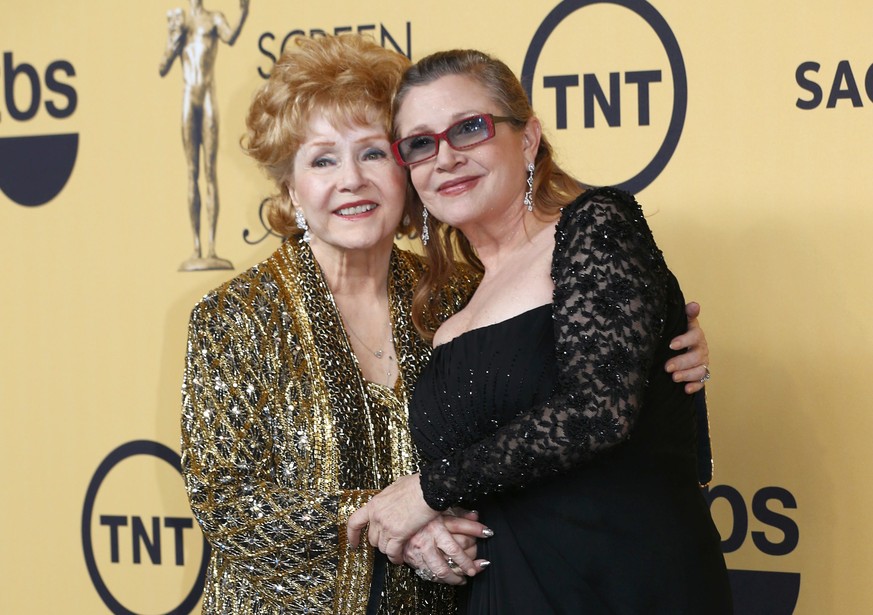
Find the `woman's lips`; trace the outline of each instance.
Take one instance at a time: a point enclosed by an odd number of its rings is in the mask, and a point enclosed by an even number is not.
[[[354,217],[366,214],[376,209],[377,204],[371,201],[352,203],[344,206],[335,211],[334,213],[342,217]]]
[[[479,177],[477,176],[469,176],[467,177],[459,178],[442,183],[437,190],[439,194],[451,196],[463,193],[470,189],[478,183]]]

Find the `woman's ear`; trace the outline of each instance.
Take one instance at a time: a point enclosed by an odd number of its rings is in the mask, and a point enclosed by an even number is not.
[[[531,161],[535,160],[538,151],[542,133],[541,125],[537,117],[533,116],[526,122],[523,132],[523,146],[526,158]]]
[[[292,208],[297,201],[296,196],[296,192],[291,181],[287,180],[285,183],[285,186],[288,191]]]

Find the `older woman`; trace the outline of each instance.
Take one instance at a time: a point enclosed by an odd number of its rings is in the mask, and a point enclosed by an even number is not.
[[[415,470],[417,459],[406,423],[408,393],[431,349],[416,333],[410,321],[412,291],[424,268],[422,258],[395,248],[394,235],[406,230],[407,176],[392,158],[388,139],[390,99],[408,60],[363,39],[353,36],[302,42],[299,51],[283,56],[250,107],[244,146],[276,182],[279,192],[270,220],[275,231],[290,237],[271,257],[208,294],[192,311],[183,393],[182,441],[183,467],[191,506],[212,547],[203,613],[257,614],[262,613],[451,613],[456,611],[451,589],[423,583],[408,567],[381,566],[371,550],[349,550],[345,543],[345,521],[349,514],[391,481]],[[451,280],[438,295],[444,318],[464,304],[479,276],[462,273]],[[452,531],[482,536],[484,525],[452,516],[445,521]]]
[[[424,259],[394,247],[394,234],[408,230],[406,173],[392,160],[389,137],[390,100],[409,60],[354,35],[302,41],[299,49],[282,57],[251,104],[244,147],[274,181],[278,191],[270,221],[276,232],[289,237],[271,257],[208,294],[192,311],[183,396],[182,437],[183,467],[191,506],[212,547],[203,612],[242,615],[268,613],[453,613],[456,609],[452,589],[421,581],[408,566],[390,566],[368,549],[348,550],[344,530],[348,514],[394,480],[415,470],[418,462],[406,422],[408,394],[431,350],[411,324],[412,292],[425,269]],[[487,529],[473,519],[444,515],[416,537],[428,555],[453,556],[478,568],[462,550]],[[466,302],[480,276],[465,268],[452,273],[433,295],[433,316],[441,322]],[[706,355],[705,342],[698,331],[678,339],[680,345],[703,345],[676,365],[687,381],[698,377],[696,364]]]
[[[638,204],[628,194],[612,189],[583,190],[557,166],[521,86],[506,65],[478,51],[455,51],[430,55],[408,71],[395,100],[395,157],[406,167],[425,207],[421,215],[433,264],[412,309],[426,335],[438,304],[428,298],[452,270],[453,242],[485,275],[468,304],[435,330],[433,356],[418,381],[409,412],[413,436],[425,460],[419,473],[399,480],[350,517],[350,540],[369,521],[369,540],[396,562],[403,556],[426,577],[434,570],[410,536],[449,505],[475,506],[496,535],[478,550],[492,565],[471,581],[467,607],[469,613],[717,614],[731,611],[731,596],[717,532],[699,488],[696,474],[695,417],[691,398],[660,367],[670,359],[668,340],[686,329],[682,294],[655,244]]]

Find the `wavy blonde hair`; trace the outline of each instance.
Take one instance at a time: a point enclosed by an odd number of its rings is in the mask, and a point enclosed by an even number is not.
[[[348,127],[378,122],[384,127],[386,135],[390,135],[391,100],[410,61],[403,55],[383,48],[372,40],[356,34],[295,39],[295,47],[283,53],[274,66],[267,82],[256,91],[246,119],[247,133],[241,138],[241,145],[275,183],[278,192],[271,198],[268,220],[273,230],[283,236],[301,234],[295,223],[293,208],[286,185],[293,171],[294,159],[299,148],[306,138],[310,117],[315,110],[336,127]],[[401,224],[398,232],[404,233],[410,230]]]

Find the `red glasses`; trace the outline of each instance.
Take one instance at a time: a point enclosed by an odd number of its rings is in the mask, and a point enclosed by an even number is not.
[[[441,133],[423,133],[409,136],[398,140],[392,143],[392,150],[397,163],[403,166],[407,166],[430,160],[438,155],[440,140],[445,140],[452,149],[463,150],[471,148],[492,138],[495,133],[495,124],[508,121],[514,122],[516,118],[486,114],[482,114],[466,118],[453,124]]]

